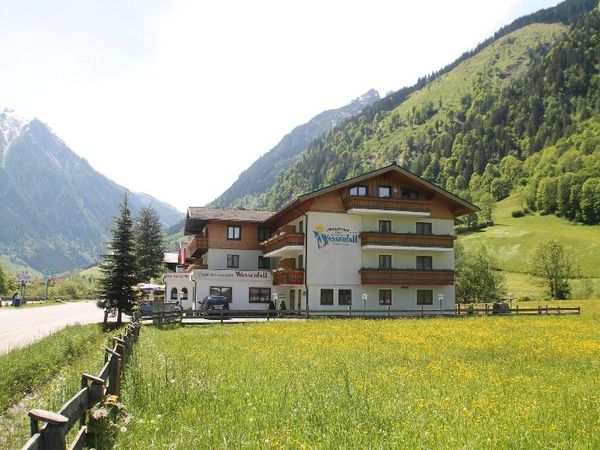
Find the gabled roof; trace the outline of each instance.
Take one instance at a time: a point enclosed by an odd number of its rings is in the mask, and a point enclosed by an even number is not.
[[[370,178],[391,172],[395,172],[409,179],[415,183],[439,194],[444,198],[458,206],[456,213],[457,216],[479,211],[478,207],[463,199],[428,181],[399,166],[395,162],[389,165],[343,181],[299,196],[287,204],[269,218],[273,220],[280,216],[289,210],[297,207],[308,200],[316,197],[360,182]]]
[[[251,222],[262,223],[269,219],[276,212],[268,211],[241,209],[223,209],[203,207],[189,207],[187,212],[184,230],[184,234],[194,234],[200,232],[204,225],[209,221],[244,222]]]

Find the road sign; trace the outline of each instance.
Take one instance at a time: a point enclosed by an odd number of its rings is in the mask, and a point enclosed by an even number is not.
[[[17,278],[19,283],[22,284],[26,284],[31,282],[32,280],[32,279],[31,275],[25,272],[24,272],[20,274],[19,274]]]

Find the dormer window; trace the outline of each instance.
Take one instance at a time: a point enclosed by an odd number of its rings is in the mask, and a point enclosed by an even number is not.
[[[367,194],[367,187],[365,186],[354,186],[349,189],[349,195],[352,196],[366,196]]]
[[[387,198],[391,197],[391,190],[390,186],[379,186],[378,189],[378,196],[381,198]]]

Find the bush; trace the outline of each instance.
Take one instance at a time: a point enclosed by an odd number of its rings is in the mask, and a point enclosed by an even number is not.
[[[287,307],[284,299],[281,299],[278,306],[278,310],[283,311],[287,310]]]
[[[525,216],[525,212],[522,210],[515,210],[511,212],[512,217],[514,218],[518,218],[523,217]]]

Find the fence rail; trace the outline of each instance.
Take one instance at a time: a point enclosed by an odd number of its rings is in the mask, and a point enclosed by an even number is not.
[[[390,307],[376,309],[354,308],[350,306],[344,309],[262,310],[214,310],[207,312],[196,310],[161,312],[156,312],[142,316],[143,319],[152,319],[155,324],[179,323],[184,324],[206,323],[193,320],[198,318],[218,320],[223,321],[232,319],[261,318],[269,320],[280,318],[313,318],[320,317],[341,318],[352,317],[357,318],[364,317],[375,318],[398,317],[433,316],[439,315],[450,316],[479,315],[547,315],[554,314],[558,315],[581,314],[581,307],[557,307],[543,306],[522,308],[518,306],[499,309],[487,304],[481,307],[471,307],[457,304],[456,308],[442,309],[422,306],[414,309],[394,309]]]
[[[119,395],[125,364],[133,352],[134,343],[138,340],[141,323],[137,315],[128,326],[126,332],[120,337],[114,337],[114,347],[105,349],[105,364],[97,377],[83,372],[81,380],[81,390],[62,406],[58,412],[53,412],[40,409],[29,410],[31,437],[22,449],[34,450],[66,449],[66,437],[70,430],[79,422],[79,429],[73,441],[68,448],[72,450],[78,450],[85,447],[88,432],[86,424],[88,410],[103,399],[106,394]],[[41,427],[40,422],[44,423]]]

